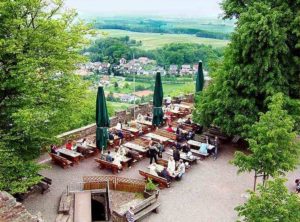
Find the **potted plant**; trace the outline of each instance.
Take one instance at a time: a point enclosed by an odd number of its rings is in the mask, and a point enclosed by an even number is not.
[[[157,185],[154,184],[152,180],[153,179],[150,179],[148,178],[145,186],[144,197],[147,198],[153,195],[158,195],[158,192]]]

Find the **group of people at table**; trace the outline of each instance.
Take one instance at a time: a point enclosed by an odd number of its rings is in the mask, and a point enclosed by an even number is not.
[[[161,176],[167,179],[177,177],[179,180],[183,175],[187,166],[182,160],[180,156],[181,152],[185,153],[185,157],[191,159],[195,158],[192,153],[190,146],[187,141],[194,139],[195,133],[191,130],[187,131],[182,129],[182,124],[192,124],[191,118],[184,119],[178,119],[176,128],[169,123],[165,129],[168,132],[176,134],[176,140],[171,148],[173,151],[173,155],[168,160],[168,167],[162,168],[157,165],[157,156],[162,157],[162,153],[164,150],[163,142],[154,142],[151,138],[148,147],[149,149],[148,154],[150,158],[150,173]],[[126,121],[123,124],[120,120],[115,127],[110,129],[108,133],[108,140],[113,141],[119,138],[119,143],[114,152],[109,151],[102,155],[102,159],[115,164],[121,169],[123,160],[133,159],[134,154],[138,155],[137,151],[130,150],[121,145],[124,138],[123,130],[132,127],[130,123]],[[211,141],[207,136],[206,139],[206,143],[200,143],[199,152],[205,154],[212,154],[215,160],[216,159],[219,145],[219,141],[218,137]],[[65,145],[65,149],[76,151],[77,146],[87,147],[91,144],[85,138],[74,143],[71,139]],[[139,114],[134,126],[138,131],[139,136],[143,135],[142,127],[139,121],[151,121],[153,117],[149,114],[144,116]],[[167,99],[166,102],[166,109],[173,109],[171,101]],[[58,148],[54,145],[51,145],[51,153],[60,154],[57,152]],[[210,144],[214,145],[214,149],[208,149]],[[128,161],[129,168],[133,162]],[[152,163],[154,159],[155,163]]]

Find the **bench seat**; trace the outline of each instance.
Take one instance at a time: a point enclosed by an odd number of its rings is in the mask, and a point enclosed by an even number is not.
[[[139,174],[141,175],[147,180],[148,178],[155,182],[159,184],[160,188],[169,188],[171,183],[172,182],[166,181],[168,180],[162,177],[158,176],[157,176],[141,170],[139,170]]]
[[[120,170],[118,166],[118,165],[115,164],[99,158],[95,158],[94,160],[98,163],[99,163],[99,168],[102,169],[110,169],[114,175],[115,174],[118,173],[119,169]]]

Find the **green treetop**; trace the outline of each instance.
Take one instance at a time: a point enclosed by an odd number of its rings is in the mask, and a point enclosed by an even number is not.
[[[2,0],[0,6],[0,111],[0,127],[3,131],[0,137],[1,141],[23,159],[31,159],[37,156],[41,148],[51,142],[58,133],[67,129],[75,122],[87,97],[87,87],[78,76],[73,74],[77,64],[83,61],[83,57],[78,53],[87,42],[85,36],[90,31],[79,21],[75,21],[76,13],[72,11],[63,11],[63,0],[22,0],[16,1]]]
[[[194,119],[198,122],[206,126],[213,124],[221,127],[223,131],[231,135],[238,134],[246,137],[252,125],[258,118],[258,112],[266,112],[269,97],[278,92],[282,92],[291,99],[300,99],[300,52],[299,48],[300,44],[300,24],[299,19],[300,1],[274,0],[243,1],[231,0],[224,0],[222,5],[225,12],[226,17],[237,17],[236,29],[232,36],[231,42],[225,53],[223,64],[212,74],[213,78],[213,82],[200,96],[199,103],[197,104]],[[288,111],[295,118],[299,118],[299,104],[292,101],[287,105]]]
[[[273,181],[268,181],[265,187],[259,185],[258,193],[250,192],[250,197],[246,203],[236,208],[238,214],[242,219],[238,221],[251,222],[275,222],[273,221],[282,222],[296,222],[300,221],[300,199],[297,194],[289,192],[284,183],[286,181],[283,179],[276,179]]]
[[[265,181],[270,176],[274,177],[279,174],[283,174],[288,171],[295,169],[295,168],[299,161],[299,153],[300,149],[299,142],[296,141],[296,134],[293,130],[294,126],[294,121],[287,113],[287,111],[283,110],[283,94],[275,94],[272,98],[271,102],[269,106],[269,111],[260,115],[259,121],[254,124],[250,132],[250,138],[248,139],[249,145],[249,149],[251,153],[247,155],[241,152],[236,152],[232,163],[239,167],[239,172],[250,171],[254,170],[257,175],[262,175]]]

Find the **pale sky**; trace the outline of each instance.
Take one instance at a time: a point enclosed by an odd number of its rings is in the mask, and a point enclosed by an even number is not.
[[[145,15],[170,16],[199,17],[216,17],[221,14],[221,10],[219,4],[223,0],[66,0],[66,4],[68,8],[75,8],[79,13],[84,14],[94,14],[106,16],[131,15],[133,16],[147,14]]]

